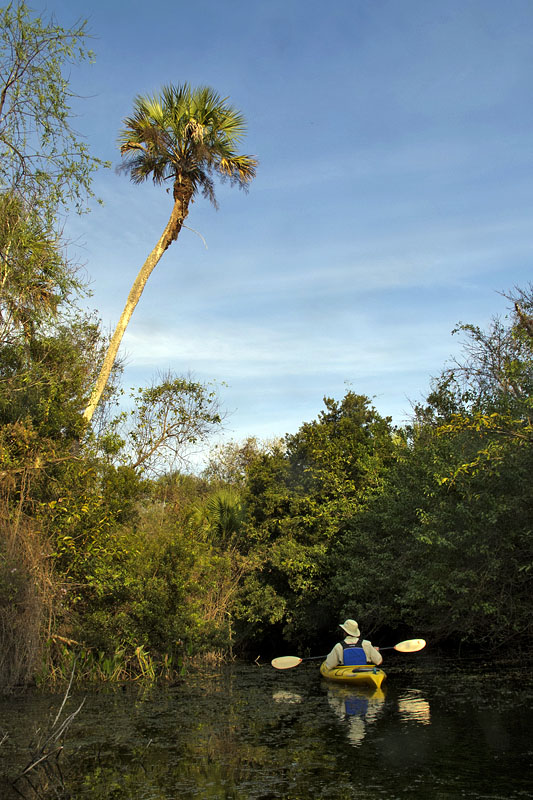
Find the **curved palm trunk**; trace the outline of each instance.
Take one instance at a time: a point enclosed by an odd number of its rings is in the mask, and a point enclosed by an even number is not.
[[[129,293],[125,306],[111,340],[96,383],[91,395],[89,402],[83,413],[86,424],[90,423],[108,381],[112,369],[125,331],[150,275],[166,250],[177,238],[187,215],[191,195],[185,198],[177,197],[169,220],[159,240],[147,258],[136,278]]]

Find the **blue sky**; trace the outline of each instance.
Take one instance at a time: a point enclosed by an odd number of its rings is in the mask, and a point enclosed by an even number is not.
[[[218,189],[219,211],[200,199],[192,205],[188,225],[152,274],[124,339],[125,387],[149,383],[158,371],[191,372],[198,380],[224,382],[220,396],[228,415],[225,438],[267,438],[293,432],[320,412],[324,395],[340,399],[348,388],[370,397],[378,411],[401,425],[461,343],[451,332],[459,320],[486,326],[493,315],[505,313],[508,302],[498,293],[530,283],[533,242],[533,4],[528,0],[339,0],[328,5],[314,0],[198,0],[194,3],[51,0],[47,7],[64,26],[87,16],[97,63],[72,70],[72,87],[86,99],[76,105],[76,128],[86,136],[94,154],[118,164],[117,134],[136,94],[152,93],[166,83],[208,84],[245,114],[249,131],[241,150],[259,158],[258,175],[247,194],[225,185]],[[108,330],[116,324],[134,277],[161,232],[171,210],[169,196],[159,188],[134,186],[110,169],[97,175],[94,186],[105,205],[67,223],[71,254],[85,265],[93,293],[91,302]]]

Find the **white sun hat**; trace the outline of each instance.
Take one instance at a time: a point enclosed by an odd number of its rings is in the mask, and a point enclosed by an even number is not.
[[[351,619],[347,619],[344,623],[339,626],[350,636],[355,637],[359,637],[360,635],[358,624],[355,620]]]

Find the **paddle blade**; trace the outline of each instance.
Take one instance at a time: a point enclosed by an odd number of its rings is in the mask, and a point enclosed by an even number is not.
[[[418,651],[422,649],[426,646],[426,641],[423,639],[413,639],[411,640],[407,640],[399,643],[394,646],[395,650],[406,653]]]
[[[302,658],[293,656],[286,656],[284,657],[280,657],[274,658],[271,662],[272,666],[277,669],[289,669],[299,665],[302,661]]]

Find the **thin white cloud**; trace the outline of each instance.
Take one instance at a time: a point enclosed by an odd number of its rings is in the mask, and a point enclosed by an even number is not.
[[[432,363],[435,357],[443,355],[448,343],[443,343],[441,327],[429,322],[418,321],[411,326],[388,325],[376,321],[372,326],[370,318],[348,326],[344,320],[342,333],[337,323],[335,333],[330,335],[289,324],[274,330],[267,327],[257,327],[235,323],[229,328],[218,325],[157,330],[152,327],[134,326],[125,333],[124,346],[130,365],[167,367],[180,370],[196,369],[229,379],[270,375],[280,378],[291,376],[316,376],[339,375],[347,377],[355,372],[362,375],[371,375],[381,372],[396,374],[420,368],[421,362]],[[421,343],[417,349],[412,346],[415,342]]]

